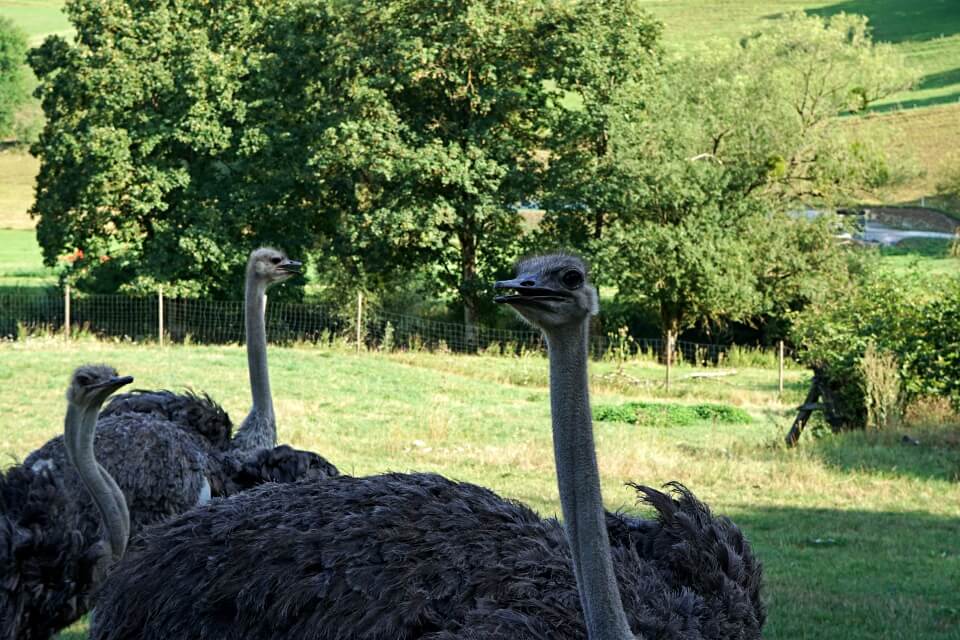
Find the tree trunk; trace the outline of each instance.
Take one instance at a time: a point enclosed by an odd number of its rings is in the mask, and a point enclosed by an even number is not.
[[[477,324],[479,317],[479,303],[477,296],[476,236],[466,231],[459,234],[461,249],[461,295],[464,305],[464,342],[462,346],[465,351],[472,353],[477,350]]]

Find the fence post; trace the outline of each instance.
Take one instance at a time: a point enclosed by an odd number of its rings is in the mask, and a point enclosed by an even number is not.
[[[780,398],[782,399],[784,386],[784,342],[782,339],[778,341],[778,389]]]
[[[158,286],[158,341],[161,348],[163,347],[164,339],[164,312],[163,289],[162,284]]]
[[[673,356],[673,334],[672,330],[668,330],[666,336],[666,371],[665,388],[669,393],[671,381],[671,368]]]
[[[361,350],[362,330],[362,319],[363,297],[362,292],[358,291],[357,302],[356,334],[356,347],[358,354]]]
[[[71,314],[71,287],[68,283],[65,288],[64,297],[65,310],[64,313],[64,331],[65,339],[69,340],[71,336],[71,322],[70,318]]]

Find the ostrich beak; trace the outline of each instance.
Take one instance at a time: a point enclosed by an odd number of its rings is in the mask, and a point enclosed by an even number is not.
[[[281,271],[293,275],[302,273],[302,262],[289,259],[285,259],[277,268]]]
[[[131,376],[116,376],[102,382],[90,385],[90,388],[95,389],[99,389],[106,388],[112,390],[118,389],[123,386],[132,383],[135,379]]]
[[[499,281],[494,284],[494,290],[514,290],[514,295],[499,295],[494,298],[494,302],[501,304],[542,306],[547,302],[565,302],[570,299],[570,295],[564,291],[544,286],[538,286],[536,276],[532,275],[524,275],[512,280]]]

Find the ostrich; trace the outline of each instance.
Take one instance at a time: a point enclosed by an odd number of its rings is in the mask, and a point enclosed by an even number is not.
[[[118,377],[115,370],[107,366],[89,365],[78,368],[72,376],[68,390],[65,429],[68,458],[95,507],[81,505],[65,487],[62,479],[44,468],[36,471],[20,464],[0,475],[0,637],[4,640],[27,640],[46,639],[78,618],[90,607],[90,594],[102,580],[108,567],[123,555],[129,532],[129,517],[122,493],[95,460],[93,441],[98,411],[105,399],[118,388],[132,381],[131,377]]]
[[[246,266],[244,301],[248,368],[252,397],[252,408],[231,440],[232,423],[224,410],[207,395],[198,395],[190,392],[178,394],[165,390],[153,391],[137,390],[115,397],[103,412],[103,416],[132,412],[157,415],[207,440],[212,448],[223,450],[236,449],[248,451],[276,446],[276,422],[269,380],[265,319],[266,293],[270,287],[300,273],[301,263],[272,248],[262,247],[251,252]]]
[[[496,298],[542,329],[548,342],[555,460],[565,525],[476,485],[457,482],[432,474],[389,474],[359,478],[338,476],[321,483],[269,484],[227,500],[196,508],[153,529],[113,571],[101,594],[91,636],[97,640],[155,640],[172,637],[235,640],[250,638],[453,640],[501,638],[617,640],[636,637],[689,640],[709,638],[758,639],[766,615],[760,597],[760,567],[742,533],[728,520],[716,517],[679,484],[674,486],[677,497],[639,486],[643,499],[658,511],[652,522],[603,512],[588,398],[587,345],[589,321],[597,306],[596,290],[587,282],[585,265],[573,256],[550,256],[521,262],[517,279],[496,284],[517,294]]]
[[[265,482],[291,482],[304,478],[323,478],[339,473],[335,467],[317,454],[284,446],[275,448],[276,429],[266,363],[266,340],[264,320],[265,292],[269,286],[299,273],[300,263],[287,258],[277,250],[263,247],[250,253],[246,280],[248,355],[254,406],[231,444],[231,424],[225,412],[207,396],[159,391],[137,391],[117,396],[99,416],[96,440],[97,456],[122,489],[130,506],[132,531],[135,535],[145,526],[183,512],[214,497],[228,496]],[[67,453],[62,436],[56,436],[26,458],[24,464],[33,469],[48,468],[52,474],[76,474],[66,463]]]

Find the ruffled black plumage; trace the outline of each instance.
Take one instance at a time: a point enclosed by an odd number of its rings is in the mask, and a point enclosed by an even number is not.
[[[202,436],[213,449],[225,450],[230,447],[233,425],[226,411],[207,394],[197,394],[189,390],[179,393],[166,390],[133,390],[114,397],[100,414],[102,418],[132,413],[158,416],[190,432]]]
[[[336,477],[321,483],[270,484],[194,510],[151,530],[115,569],[101,594],[91,637],[100,640],[157,640],[174,637],[227,640],[251,638],[436,640],[586,638],[580,602],[564,530],[555,519],[542,519],[522,504],[503,499],[487,489],[429,474],[391,474],[362,478]],[[670,566],[686,567],[685,555],[674,548],[682,540],[696,540],[707,533],[677,525],[683,512],[697,509],[700,529],[714,533],[726,526],[682,497],[677,503],[654,502],[659,518],[643,523],[611,515],[613,527],[621,527],[611,550],[617,580],[632,631],[646,638],[694,640],[759,638],[764,616],[745,589],[730,589],[729,594],[708,591],[716,583],[722,591],[734,582],[684,574],[670,576]],[[727,559],[711,559],[709,550],[693,562],[730,569]],[[668,547],[664,563],[644,555],[648,550]],[[752,611],[756,613],[729,624],[729,611]]]

